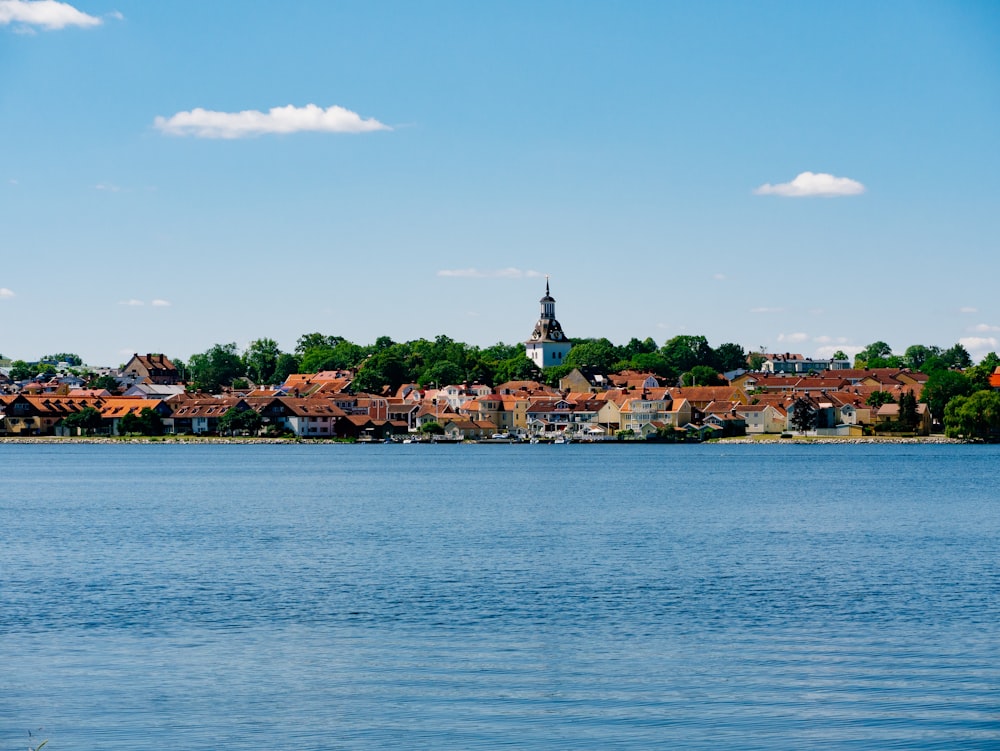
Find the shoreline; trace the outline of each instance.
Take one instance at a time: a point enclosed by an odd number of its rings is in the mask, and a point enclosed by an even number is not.
[[[381,441],[349,441],[325,438],[278,438],[199,436],[175,437],[171,436],[81,437],[34,436],[30,437],[0,437],[0,444],[43,445],[89,445],[140,444],[195,445],[349,445],[385,444]],[[875,436],[853,437],[798,436],[789,438],[781,438],[776,436],[758,437],[753,436],[725,438],[707,442],[706,445],[799,445],[892,444],[965,445],[975,443],[938,435],[921,437],[879,437]],[[571,443],[583,445],[685,445],[702,445],[697,443],[642,441],[572,441]],[[481,440],[460,442],[478,445],[518,445],[507,441]],[[419,442],[430,445],[434,442]]]

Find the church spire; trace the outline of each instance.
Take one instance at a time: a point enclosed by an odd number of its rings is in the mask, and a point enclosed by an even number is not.
[[[555,299],[551,296],[549,278],[546,274],[545,294],[540,301],[541,310],[540,317],[535,326],[530,339],[526,341],[526,355],[540,368],[544,368],[562,364],[564,358],[568,353],[572,346],[555,316]]]

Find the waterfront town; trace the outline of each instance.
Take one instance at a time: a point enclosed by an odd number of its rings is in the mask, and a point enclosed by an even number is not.
[[[357,367],[284,373],[279,382],[257,382],[247,374],[206,387],[162,353],[135,354],[119,368],[88,369],[63,361],[0,367],[0,437],[165,435],[281,437],[365,441],[524,441],[547,442],[624,440],[695,441],[758,435],[860,438],[875,435],[927,436],[944,430],[945,408],[954,397],[966,411],[979,410],[948,433],[954,437],[989,438],[996,434],[994,407],[965,404],[980,394],[1000,401],[1000,364],[994,355],[976,367],[911,368],[876,351],[872,367],[854,367],[846,356],[823,360],[792,353],[739,353],[738,366],[722,373],[702,363],[673,379],[654,369],[620,368],[616,370],[572,362],[575,343],[562,331],[547,280],[539,317],[519,359],[519,373],[538,376],[497,382],[418,383],[362,378]],[[685,346],[704,345],[699,337],[679,337]],[[216,346],[215,351],[235,357],[234,349]],[[343,344],[329,337],[323,346]],[[940,359],[940,350],[923,354]]]

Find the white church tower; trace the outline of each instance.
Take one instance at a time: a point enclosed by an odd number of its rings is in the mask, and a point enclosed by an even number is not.
[[[548,276],[546,279],[545,296],[540,300],[541,308],[540,320],[536,323],[530,339],[525,342],[526,350],[526,356],[530,359],[541,369],[563,364],[565,358],[572,346],[555,317],[555,300],[550,296]]]

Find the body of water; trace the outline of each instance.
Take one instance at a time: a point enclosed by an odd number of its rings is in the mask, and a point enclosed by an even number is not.
[[[997,749],[1000,741],[1000,447],[905,445],[767,446],[3,445],[0,459],[0,749],[22,749],[48,737],[47,751],[202,749],[684,749]]]

